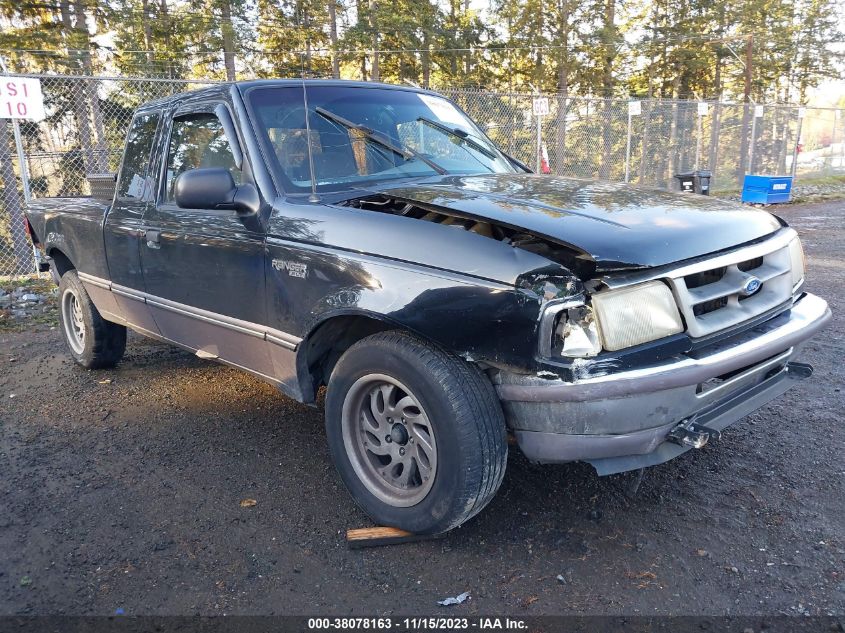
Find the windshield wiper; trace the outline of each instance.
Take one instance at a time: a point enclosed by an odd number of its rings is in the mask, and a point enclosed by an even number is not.
[[[361,124],[357,124],[339,115],[320,107],[315,108],[316,113],[329,120],[339,124],[349,129],[358,131],[368,139],[402,157],[406,160],[414,158],[421,161],[430,167],[439,174],[446,174],[447,170],[430,159],[422,155],[418,152],[410,148],[400,146],[394,143],[385,135]]]
[[[422,116],[417,118],[417,121],[423,123],[458,139],[464,144],[476,150],[489,158],[494,160],[499,157],[493,151],[469,137],[469,133],[459,128],[453,128]]]

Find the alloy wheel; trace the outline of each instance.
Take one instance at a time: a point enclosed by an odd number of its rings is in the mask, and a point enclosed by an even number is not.
[[[433,484],[437,468],[437,446],[431,421],[417,398],[410,389],[392,377],[379,374],[371,374],[362,377],[355,382],[346,394],[341,421],[345,449],[355,472],[370,492],[383,501],[398,508],[412,506],[423,500]]]

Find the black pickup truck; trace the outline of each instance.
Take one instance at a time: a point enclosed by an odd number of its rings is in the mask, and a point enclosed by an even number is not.
[[[471,518],[490,501],[503,479],[510,436],[529,459],[545,463],[587,461],[602,475],[661,463],[719,436],[721,430],[780,394],[813,370],[795,359],[803,343],[831,319],[826,301],[804,291],[804,254],[796,232],[771,214],[707,198],[607,183],[536,175],[504,153],[453,103],[430,91],[376,84],[295,80],[224,84],[146,104],[137,111],[130,127],[113,199],[38,199],[26,212],[32,236],[60,287],[61,331],[74,360],[90,369],[114,366],[124,354],[126,327],[253,373],[299,401],[313,404],[324,385],[328,444],[338,472],[354,498],[376,522],[420,533],[443,532]]]

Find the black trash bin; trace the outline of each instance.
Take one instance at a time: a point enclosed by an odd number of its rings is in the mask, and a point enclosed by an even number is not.
[[[708,170],[701,170],[694,172],[694,192],[703,195],[709,195],[710,188],[711,172]]]
[[[679,181],[679,190],[684,193],[694,193],[702,195],[709,195],[711,175],[710,170],[697,170],[699,171],[679,173],[675,174],[675,178]]]
[[[675,174],[675,178],[678,180],[680,191],[684,193],[694,193],[695,189],[695,172],[688,172],[684,173],[679,173]]]

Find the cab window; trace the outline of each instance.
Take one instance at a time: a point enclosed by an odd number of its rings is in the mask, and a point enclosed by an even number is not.
[[[222,125],[214,114],[195,114],[174,118],[167,157],[167,166],[165,184],[165,202],[175,202],[174,191],[175,181],[180,174],[191,169],[217,167],[228,169],[237,185],[242,183],[242,172],[236,168],[233,155]]]
[[[131,123],[127,137],[123,161],[117,185],[117,199],[149,200],[153,190],[151,180],[148,175],[149,162],[153,143],[160,117],[159,113],[150,113],[136,116]]]

